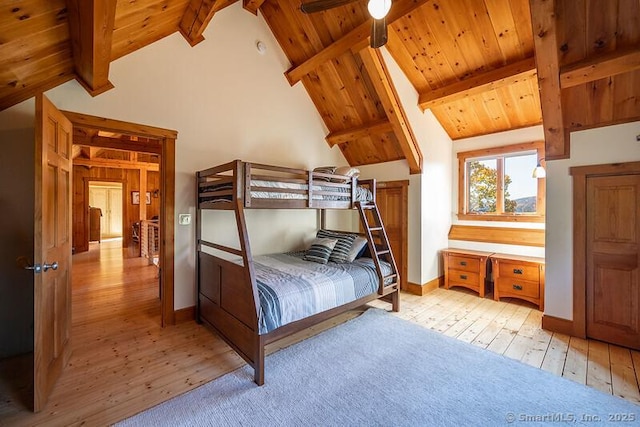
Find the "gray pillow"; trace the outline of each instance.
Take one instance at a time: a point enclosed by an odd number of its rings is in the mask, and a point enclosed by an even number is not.
[[[316,238],[306,252],[304,259],[306,260],[315,262],[323,264],[327,263],[332,252],[337,242],[337,239],[325,238]]]
[[[330,255],[329,260],[330,261],[338,263],[342,263],[347,262],[349,253],[357,235],[348,233],[343,233],[330,231],[321,229],[317,233],[316,238],[324,238],[337,239],[337,242]]]
[[[357,236],[349,252],[346,262],[353,262],[364,249],[367,244],[367,239],[361,236]]]

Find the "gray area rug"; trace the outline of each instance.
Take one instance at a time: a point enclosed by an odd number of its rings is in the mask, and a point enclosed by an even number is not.
[[[358,426],[367,425],[402,426],[563,425],[640,425],[640,406],[493,353],[439,334],[378,309],[370,309],[359,317],[267,357],[265,386],[258,387],[254,384],[252,370],[246,366],[118,424],[122,426]]]

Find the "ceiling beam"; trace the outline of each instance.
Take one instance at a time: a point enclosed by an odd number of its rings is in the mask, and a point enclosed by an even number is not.
[[[96,96],[114,87],[109,80],[109,70],[111,59],[112,38],[113,34],[116,10],[116,0],[66,0],[68,12],[69,30],[73,55],[74,69],[77,76],[76,79],[91,96]]]
[[[243,0],[243,8],[248,11],[256,15],[259,8],[261,7],[265,0]]]
[[[547,160],[569,158],[569,143],[565,137],[562,108],[556,24],[555,0],[530,0],[530,6],[534,39],[535,54],[538,72],[538,80],[545,138],[545,156]]]
[[[179,31],[192,47],[203,41],[204,39],[203,33],[216,12],[236,2],[238,0],[191,0],[186,8],[179,25]]]
[[[536,69],[535,58],[531,57],[521,61],[468,78],[445,87],[427,91],[420,93],[418,104],[423,111],[428,108],[432,108],[460,100],[492,90],[536,77]]]
[[[331,147],[336,145],[345,143],[365,137],[373,136],[394,131],[393,128],[389,120],[383,120],[367,124],[357,127],[336,132],[332,132],[325,138]]]
[[[587,58],[584,60],[562,67],[560,77],[561,88],[567,88],[591,82],[600,79],[640,69],[640,46],[636,46],[631,49],[626,49],[622,51],[615,51],[605,55]]]
[[[162,150],[160,141],[151,141],[143,142],[132,140],[119,139],[99,136],[89,137],[74,135],[73,139],[73,143],[79,145],[104,148],[121,151],[131,151],[155,154],[160,155]]]
[[[159,164],[157,163],[140,162],[134,161],[109,159],[95,158],[89,159],[77,158],[73,160],[73,166],[99,167],[121,169],[143,169],[151,171],[159,171]]]
[[[299,65],[286,72],[285,76],[292,87],[298,82],[307,74],[315,69],[320,65],[336,57],[350,49],[370,36],[371,28],[371,21],[370,18],[355,28]],[[421,6],[430,0],[399,0],[392,3],[391,9],[387,16],[387,24],[389,25]]]
[[[117,120],[77,113],[63,110],[62,112],[72,123],[74,127],[87,128],[94,129],[100,131],[113,132],[119,134],[133,135],[153,139],[165,138],[170,139],[177,139],[178,133],[177,131],[150,126],[126,122]]]
[[[400,102],[399,97],[392,82],[388,69],[379,50],[367,47],[358,52],[368,73],[373,86],[380,99],[401,149],[408,163],[411,174],[421,173],[422,169],[422,155],[416,138],[407,119],[406,114]]]

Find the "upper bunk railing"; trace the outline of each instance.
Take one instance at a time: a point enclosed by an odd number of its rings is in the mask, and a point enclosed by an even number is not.
[[[244,208],[283,209],[353,209],[358,196],[358,186],[365,187],[371,192],[373,201],[375,198],[375,180],[358,181],[353,177],[299,169],[236,161],[198,172],[198,204],[201,209],[232,209],[236,201],[241,200]]]

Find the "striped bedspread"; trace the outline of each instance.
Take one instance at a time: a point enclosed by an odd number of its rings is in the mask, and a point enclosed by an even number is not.
[[[261,308],[259,319],[259,334],[265,334],[283,325],[344,304],[376,292],[378,288],[378,280],[373,260],[369,258],[361,258],[352,263],[337,264],[332,262],[321,264],[303,260],[304,252],[266,255],[254,257],[254,264]],[[389,266],[383,262],[383,273],[387,276],[390,272]]]

